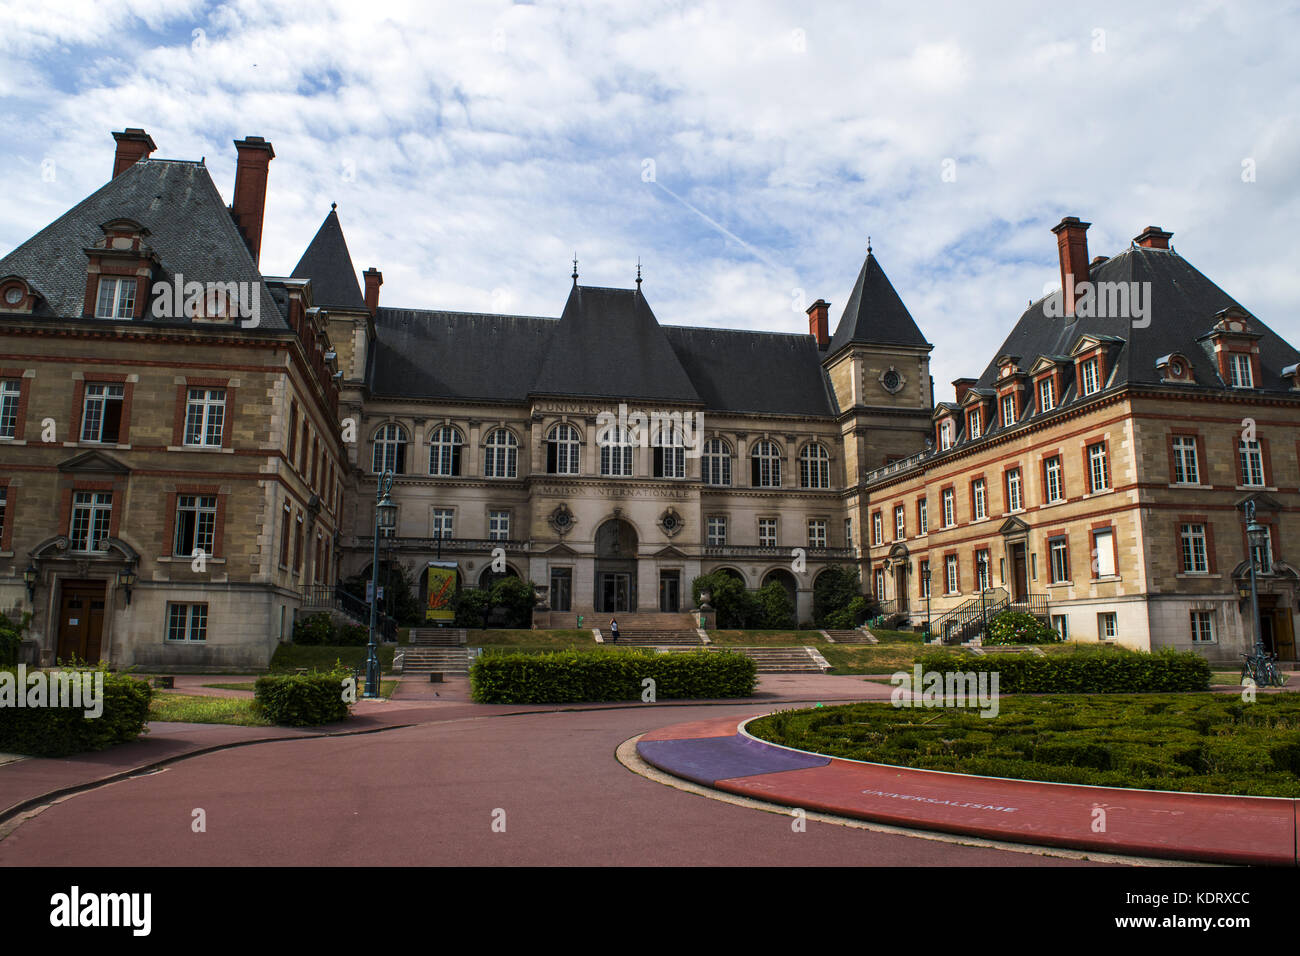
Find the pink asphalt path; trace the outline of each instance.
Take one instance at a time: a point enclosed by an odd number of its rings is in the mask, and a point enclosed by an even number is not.
[[[527,865],[1071,865],[1070,860],[808,822],[806,833],[793,832],[789,816],[719,802],[666,786],[630,772],[615,759],[615,749],[630,737],[679,722],[765,713],[771,706],[751,701],[743,704],[594,708],[510,716],[475,704],[443,704],[432,712],[407,706],[429,723],[362,736],[286,740],[201,755],[172,764],[163,771],[88,791],[44,809],[0,841],[0,865]],[[206,811],[207,833],[191,832],[192,810]],[[506,833],[492,831],[493,814],[505,811]]]

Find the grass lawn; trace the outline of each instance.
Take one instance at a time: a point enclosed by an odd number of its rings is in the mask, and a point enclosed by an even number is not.
[[[918,768],[1014,778],[1118,787],[1263,796],[1300,797],[1300,696],[1276,694],[1246,705],[1236,696],[1201,694],[1107,696],[1003,697],[997,718],[980,718],[977,711],[953,708],[894,708],[888,701],[778,713],[749,724],[750,732],[772,742],[840,757]]]
[[[590,629],[470,629],[467,633],[467,646],[497,646],[508,645],[562,649],[569,647],[593,647],[598,646]]]
[[[817,649],[832,667],[829,673],[844,675],[891,674],[899,670],[910,670],[918,656],[931,652],[956,653],[952,650],[926,646],[916,643],[883,643],[876,645],[854,645],[818,644]]]
[[[253,697],[229,698],[185,695],[156,691],[151,701],[148,720],[155,721],[190,722],[216,724],[232,724],[246,726],[272,726],[271,721],[253,714]]]
[[[329,670],[338,659],[348,668],[364,664],[367,653],[367,646],[340,646],[279,644],[270,664],[270,673],[293,673],[297,668],[304,667],[310,670]],[[390,673],[396,647],[392,645],[378,645],[377,652],[382,670]]]
[[[921,632],[875,629],[868,628],[871,634],[875,636],[881,643],[906,643],[921,644],[923,636]]]
[[[779,647],[819,644],[825,643],[825,638],[816,630],[763,630],[759,629],[743,630],[707,630],[711,643],[718,645]]]

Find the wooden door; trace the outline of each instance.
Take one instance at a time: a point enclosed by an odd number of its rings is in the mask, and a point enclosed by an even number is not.
[[[65,663],[74,659],[94,663],[100,660],[105,608],[105,587],[103,582],[72,581],[64,582],[61,588],[57,657]]]

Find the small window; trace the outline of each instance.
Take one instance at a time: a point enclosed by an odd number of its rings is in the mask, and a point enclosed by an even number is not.
[[[953,489],[945,489],[942,493],[944,527],[952,527],[955,523],[955,494]]]
[[[707,520],[707,544],[714,547],[727,545],[727,518],[723,516],[710,516]]]
[[[1046,459],[1044,466],[1046,499],[1049,504],[1063,500],[1062,485],[1061,460],[1059,456]]]
[[[1068,539],[1064,537],[1058,537],[1049,540],[1049,551],[1051,574],[1051,583],[1055,584],[1066,583],[1070,582],[1070,574],[1068,544]]]
[[[904,507],[900,505],[895,507],[894,511],[895,523],[895,540],[902,540],[906,538],[905,521],[905,511]]]
[[[777,547],[777,519],[773,518],[763,518],[759,520],[759,545],[765,547]]]
[[[1110,489],[1110,478],[1108,466],[1106,445],[1102,441],[1088,446],[1087,451],[1089,467],[1090,490],[1094,493]]]
[[[1253,372],[1251,358],[1248,354],[1232,353],[1229,357],[1230,385],[1234,388],[1253,388]]]
[[[955,594],[959,592],[959,578],[958,557],[955,555],[950,555],[945,558],[946,586],[946,593],[951,594]]]
[[[129,319],[134,317],[134,313],[137,281],[134,277],[126,278],[111,278],[101,277],[99,281],[95,317],[105,319]]]
[[[75,552],[90,553],[103,553],[107,546],[106,541],[111,530],[112,502],[113,496],[111,492],[74,492],[70,534],[70,549]]]
[[[217,511],[217,496],[179,495],[177,499],[176,528],[173,555],[190,558],[198,551],[210,556],[215,553],[215,530]]]
[[[883,519],[880,512],[874,512],[872,515],[872,541],[873,545],[879,545],[883,544]]]
[[[1173,482],[1180,484],[1199,484],[1199,468],[1196,438],[1188,436],[1175,436],[1172,444],[1174,471]]]
[[[983,479],[976,479],[972,484],[972,497],[973,519],[978,520],[987,518],[986,503],[985,483]]]
[[[505,541],[509,540],[510,524],[510,511],[491,511],[489,513],[488,534],[489,540]]]
[[[1184,573],[1208,573],[1209,569],[1206,530],[1205,525],[1188,523],[1180,526],[1180,535],[1182,554],[1182,569]]]
[[[1096,393],[1099,389],[1098,359],[1093,358],[1081,363],[1080,390],[1082,396],[1088,396]]]
[[[940,424],[940,444],[941,450],[947,450],[953,445],[952,434],[952,421],[946,420]]]
[[[453,537],[453,519],[454,513],[453,509],[435,508],[431,510],[431,536],[436,539],[449,539]]]
[[[1109,530],[1101,530],[1093,532],[1093,566],[1096,576],[1101,577],[1115,576],[1116,571],[1113,532]]]
[[[1239,446],[1239,458],[1242,486],[1261,487],[1265,485],[1262,447],[1260,441],[1242,441]]]
[[[85,387],[82,418],[81,441],[116,444],[120,437],[125,392],[124,385],[87,383]]]
[[[1024,506],[1023,497],[1023,485],[1020,468],[1009,470],[1006,475],[1007,487],[1007,496],[1008,510],[1014,512],[1022,510]]]
[[[226,393],[224,389],[216,388],[197,388],[188,390],[184,444],[188,446],[211,447],[221,447],[223,438],[225,415]]]
[[[975,408],[969,412],[969,438],[976,439],[981,436],[981,428],[982,422],[981,409]]]
[[[1210,611],[1191,611],[1191,638],[1193,643],[1201,644],[1206,643],[1215,643],[1214,614]]]
[[[1039,410],[1043,412],[1053,409],[1055,405],[1055,386],[1054,381],[1051,376],[1040,381],[1038,386]]]
[[[191,641],[206,641],[208,604],[169,604],[167,606],[168,619],[167,624],[167,638],[168,642]]]
[[[1051,626],[1056,632],[1062,641],[1068,640],[1068,616],[1064,615],[1051,615]]]
[[[1099,639],[1103,641],[1115,641],[1117,638],[1117,614],[1114,612],[1104,612],[1098,614],[1098,625]]]
[[[809,519],[808,524],[808,546],[811,548],[825,548],[827,545],[827,524],[825,520],[819,519]]]
[[[1014,393],[1003,396],[1001,404],[1002,408],[1002,423],[1003,427],[1008,427],[1015,424],[1016,418],[1015,407],[1016,403]]]
[[[12,439],[16,437],[17,431],[18,409],[21,392],[21,380],[2,380],[0,384],[0,439]]]

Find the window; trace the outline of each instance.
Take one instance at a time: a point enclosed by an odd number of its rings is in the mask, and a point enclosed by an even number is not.
[[[279,561],[279,566],[287,568],[289,563],[290,531],[291,523],[291,511],[290,506],[286,503],[283,508],[282,518],[281,549]]]
[[[1049,540],[1049,551],[1051,575],[1051,583],[1055,584],[1066,583],[1070,582],[1070,575],[1068,545],[1068,539],[1064,537],[1058,537]]]
[[[1199,476],[1197,444],[1195,437],[1185,436],[1175,436],[1172,445],[1174,471],[1173,482],[1181,484],[1199,484]]]
[[[1039,411],[1044,412],[1053,409],[1055,405],[1055,384],[1053,378],[1049,377],[1040,381],[1038,385],[1038,397]]]
[[[653,477],[666,478],[685,478],[685,458],[684,437],[680,427],[670,421],[662,423],[655,437],[652,452]]]
[[[973,408],[969,414],[969,438],[976,439],[980,437],[982,421],[981,410],[978,408]]]
[[[288,463],[291,468],[295,457],[297,442],[297,428],[298,410],[296,401],[291,403],[288,432],[288,451],[287,455]]]
[[[560,423],[553,427],[548,437],[547,448],[547,473],[552,474],[568,474],[575,475],[580,473],[580,441],[578,431],[572,424]]]
[[[517,478],[518,442],[508,429],[500,428],[489,434],[485,443],[484,476],[490,478]]]
[[[1251,546],[1251,555],[1256,568],[1256,572],[1260,574],[1269,574],[1273,572],[1271,556],[1271,529],[1267,526],[1263,526],[1263,541],[1261,546]]]
[[[1063,501],[1062,486],[1061,461],[1060,456],[1047,459],[1044,463],[1044,468],[1046,499],[1048,503]]]
[[[946,581],[946,593],[951,594],[956,594],[959,590],[958,563],[958,557],[955,555],[948,555],[945,559]]]
[[[894,511],[895,523],[895,540],[902,540],[906,537],[905,522],[905,511],[904,507],[900,505],[895,507]]]
[[[176,526],[173,555],[190,557],[200,550],[206,555],[215,554],[215,531],[217,508],[217,499],[215,495],[198,496],[194,495],[179,495],[177,499]]]
[[[883,520],[881,512],[874,512],[872,515],[872,541],[873,545],[881,545],[883,542]]]
[[[1113,531],[1108,529],[1093,532],[1093,548],[1092,553],[1094,575],[1098,577],[1116,576],[1116,569]]]
[[[931,597],[930,564],[929,560],[925,560],[920,563],[920,595],[923,599]]]
[[[707,520],[707,545],[712,546],[725,546],[727,542],[727,518],[723,516],[710,516]]]
[[[973,518],[976,520],[987,518],[986,505],[985,483],[983,479],[977,479],[972,482],[972,500]]]
[[[991,587],[990,572],[990,552],[986,549],[976,552],[977,589],[981,591],[989,590]]]
[[[781,483],[781,462],[779,449],[774,442],[764,440],[756,443],[752,457],[752,487],[779,487]]]
[[[309,486],[314,490],[318,487],[317,483],[321,460],[320,453],[320,445],[319,436],[315,436],[312,441],[311,464]]]
[[[454,510],[447,508],[433,508],[431,512],[431,536],[436,539],[449,539],[453,537],[453,528]]]
[[[732,462],[730,450],[726,442],[719,438],[712,438],[705,443],[703,453],[703,482],[708,485],[730,486],[732,482]]]
[[[21,380],[2,380],[0,384],[0,439],[11,439],[16,437],[19,401],[21,393]]]
[[[1051,626],[1057,633],[1062,641],[1068,640],[1068,616],[1064,615],[1051,615]]]
[[[488,536],[489,540],[504,541],[509,540],[510,522],[510,511],[489,511]]]
[[[303,543],[304,521],[300,512],[296,517],[295,524],[293,566],[293,572],[296,574],[300,572],[302,565],[302,551]]]
[[[1214,616],[1213,611],[1191,611],[1191,638],[1193,643],[1215,643]]]
[[[629,477],[633,475],[633,445],[631,433],[627,427],[615,426],[607,426],[598,440],[600,447],[600,470],[602,476]]]
[[[450,477],[461,475],[461,470],[463,441],[460,432],[450,425],[443,425],[432,432],[429,443],[429,475],[434,476]]]
[[[136,293],[136,278],[100,278],[95,313],[96,318],[111,319],[133,318]]]
[[[572,610],[571,600],[572,590],[572,568],[552,568],[550,572],[550,600],[552,609],[556,611],[567,612]]]
[[[1232,353],[1229,357],[1230,386],[1234,388],[1253,388],[1253,374],[1251,358],[1248,354]]]
[[[1261,487],[1265,485],[1262,447],[1260,441],[1242,441],[1239,446],[1239,457],[1242,485]]]
[[[1184,573],[1208,573],[1209,569],[1206,530],[1205,524],[1181,524],[1180,534],[1182,553],[1182,569]]]
[[[1117,639],[1117,616],[1115,612],[1098,613],[1098,631],[1099,639],[1103,641],[1113,641]]]
[[[853,541],[853,519],[849,517],[844,519],[844,540],[846,549],[854,546]]]
[[[216,388],[193,388],[188,390],[184,444],[190,446],[213,447],[221,447],[223,439],[226,393],[224,389]]]
[[[377,474],[390,470],[396,474],[403,474],[405,470],[405,453],[407,438],[405,430],[399,425],[391,423],[383,426],[376,432],[373,453],[372,471]],[[306,439],[304,435],[303,446],[305,451]]]
[[[309,440],[310,426],[305,416],[301,427],[299,447],[298,472],[305,476],[307,468],[307,458],[309,451]],[[402,454],[402,461],[404,464],[404,452],[405,434],[403,431],[402,436],[403,445]]]
[[[1014,424],[1016,420],[1015,405],[1016,405],[1014,393],[1003,396],[1001,402],[1002,423],[1003,427],[1008,427]]]
[[[206,641],[208,604],[174,604],[168,603],[167,608],[168,619],[167,626],[167,641]]]
[[[940,424],[940,446],[941,450],[948,450],[952,445],[952,421],[946,420]]]
[[[886,579],[884,570],[878,567],[874,572],[874,595],[879,599],[883,599]]]
[[[1107,450],[1104,442],[1100,442],[1088,446],[1087,451],[1089,466],[1090,489],[1093,493],[1110,489],[1110,480],[1107,457]]]
[[[922,498],[917,501],[919,535],[924,535],[928,533],[927,498]]]
[[[1082,363],[1080,367],[1080,391],[1083,396],[1091,395],[1099,390],[1098,361],[1095,357]]]
[[[777,547],[777,519],[773,518],[763,518],[759,520],[759,542],[760,546],[769,547]]]
[[[0,486],[0,543],[4,542],[4,532],[7,513],[7,487]]]
[[[106,550],[106,539],[111,531],[112,492],[74,492],[70,534],[70,549],[75,552],[102,552]]]
[[[827,451],[822,445],[814,443],[805,447],[800,456],[800,486],[806,488],[830,488],[829,465],[829,456]]]
[[[942,494],[944,527],[952,527],[955,523],[955,493],[953,489],[949,488],[943,490]]]
[[[81,441],[116,444],[120,436],[125,391],[123,385],[95,384],[86,383],[85,388],[82,421]]]
[[[819,519],[809,519],[808,524],[808,546],[811,548],[825,548],[827,545],[827,524],[825,520]]]
[[[1023,497],[1023,486],[1021,472],[1018,467],[1007,472],[1006,476],[1007,486],[1007,496],[1008,510],[1012,512],[1022,510],[1024,506]]]

